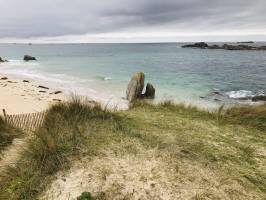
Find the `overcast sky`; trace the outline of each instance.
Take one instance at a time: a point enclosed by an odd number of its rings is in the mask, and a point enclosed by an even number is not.
[[[0,42],[111,42],[164,42],[187,41],[223,41],[246,40],[255,40],[266,41],[266,0],[73,0],[0,0]]]

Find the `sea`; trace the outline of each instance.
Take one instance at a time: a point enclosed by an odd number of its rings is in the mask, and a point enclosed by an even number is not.
[[[178,103],[197,106],[204,108],[216,108],[222,105],[228,105],[257,104],[249,99],[249,97],[266,94],[266,51],[235,51],[181,48],[184,43],[141,43],[137,44],[0,44],[0,57],[10,61],[0,64],[0,73],[5,74],[9,74],[18,78],[31,80],[47,86],[63,90],[67,93],[84,96],[97,100],[112,101],[119,102],[119,99],[125,99],[127,85],[133,74],[140,71],[145,72],[145,81],[153,84],[156,89],[156,94],[155,101],[158,102],[169,100]],[[26,62],[22,60],[24,55],[31,55],[36,57],[37,61]],[[254,45],[265,45],[265,43],[257,43]]]

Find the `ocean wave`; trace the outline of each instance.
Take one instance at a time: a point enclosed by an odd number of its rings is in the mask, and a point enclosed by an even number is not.
[[[106,81],[111,80],[112,80],[112,77],[104,76],[97,76],[98,79]]]
[[[5,63],[7,66],[35,66],[40,65],[37,61],[25,62],[27,61],[21,60],[9,60],[9,62]]]
[[[237,91],[232,91],[224,93],[228,96],[229,96],[229,98],[237,99],[241,98],[254,97],[255,95],[252,91],[246,90],[239,90]]]
[[[234,99],[249,98],[250,98],[261,95],[265,95],[263,91],[254,92],[249,90],[239,90],[235,91],[230,91],[225,93],[225,95],[226,95],[230,98]]]

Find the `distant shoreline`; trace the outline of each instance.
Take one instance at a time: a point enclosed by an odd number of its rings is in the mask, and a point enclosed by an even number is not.
[[[188,41],[174,42],[72,42],[74,43],[70,42],[0,42],[0,46],[2,44],[21,45],[60,45],[78,45],[85,44],[83,45],[90,44],[181,44],[192,43],[196,43],[200,41],[195,40],[192,41]],[[229,41],[211,41],[207,43],[233,43],[237,44],[246,43],[250,43],[251,41]],[[266,41],[258,41],[254,40],[253,43],[266,43]]]

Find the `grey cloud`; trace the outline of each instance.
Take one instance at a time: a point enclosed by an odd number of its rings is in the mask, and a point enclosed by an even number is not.
[[[106,33],[114,31],[147,31],[150,29],[163,29],[169,31],[187,30],[192,31],[208,30],[209,31],[250,29],[255,31],[260,30],[265,26],[266,13],[264,10],[266,4],[265,0],[199,0],[104,0],[96,2],[93,0],[77,0],[73,1],[57,0],[29,0],[25,1],[17,0],[0,0],[0,38],[7,37],[19,37],[23,38],[32,37],[49,37],[75,34],[100,33]]]

